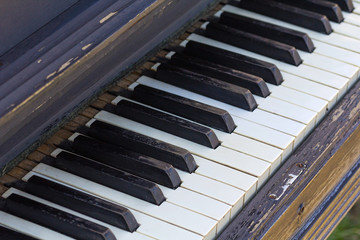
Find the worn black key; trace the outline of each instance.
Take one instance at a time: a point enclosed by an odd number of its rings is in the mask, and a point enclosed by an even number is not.
[[[162,63],[157,69],[156,74],[156,79],[163,81],[168,83],[200,94],[220,101],[247,110],[252,111],[258,106],[253,96],[250,91],[244,88],[226,82],[220,81],[214,78],[209,77],[186,70],[166,63]]]
[[[106,227],[100,225],[79,217],[35,201],[16,194],[12,194],[6,198],[3,208],[7,212],[27,220],[43,226],[76,239],[90,240],[90,239],[94,240],[98,239],[105,240],[116,240],[116,238],[111,231],[111,230]]]
[[[130,210],[99,198],[66,186],[34,175],[25,182],[19,181],[11,185],[18,189],[57,204],[81,213],[98,220],[131,232],[135,231],[139,225]]]
[[[275,85],[279,85],[283,80],[282,76],[279,69],[274,64],[253,58],[222,49],[193,41],[189,41],[185,47],[182,52],[187,55],[197,57],[202,59],[211,61],[218,64],[241,71],[243,71],[260,77],[264,79],[264,81],[271,83]]]
[[[179,169],[190,173],[194,172],[197,167],[196,163],[190,152],[185,149],[147,136],[96,120],[91,125],[89,128],[85,127],[81,129],[85,134],[103,141],[117,145],[141,153],[170,164]]]
[[[225,132],[231,133],[236,127],[234,122],[230,114],[226,111],[209,105],[186,98],[162,91],[157,89],[142,85],[137,85],[134,89],[132,97],[136,100],[152,106],[159,109],[178,115],[203,124]]]
[[[202,126],[184,119],[179,118],[163,112],[156,110],[125,100],[121,100],[116,107],[116,114],[158,129],[183,138],[211,148],[215,148],[220,145],[220,143],[215,134],[211,129]]]
[[[324,15],[330,20],[338,23],[343,22],[344,18],[342,14],[341,9],[337,4],[328,1],[318,0],[274,0],[280,2],[297,7],[304,9]]]
[[[252,11],[281,20],[300,26],[319,32],[327,34],[331,34],[332,30],[330,23],[327,17],[324,15],[313,12],[299,8],[282,3],[270,0],[241,0],[236,6]]]
[[[17,232],[13,230],[0,226],[0,238],[4,240],[36,240],[35,238],[28,236],[22,233]]]
[[[269,96],[270,92],[264,80],[257,76],[253,75],[221,65],[194,57],[185,55],[180,53],[175,53],[171,58],[169,62],[171,64],[188,70],[197,73],[236,85],[247,89],[251,91],[255,95],[263,97]]]
[[[241,31],[229,26],[213,22],[210,22],[206,27],[205,33],[204,33],[207,37],[230,44],[234,46],[242,48],[268,57],[297,66],[301,64],[302,61],[295,47],[257,35],[247,32]]]
[[[55,158],[46,157],[42,162],[62,170],[87,179],[108,187],[146,201],[158,205],[159,205],[166,199],[158,186],[154,183],[117,169],[105,165],[68,152],[63,151]]]
[[[223,12],[220,17],[218,21],[220,23],[237,29],[243,31],[251,33],[280,42],[296,47],[298,49],[308,52],[312,52],[315,48],[313,43],[310,37],[305,33],[297,31],[287,28],[269,23],[231,13],[227,12]]]
[[[127,172],[145,179],[149,180],[167,187],[175,189],[181,184],[181,180],[176,170],[169,164],[139,153],[126,149],[122,147],[107,143],[91,138],[80,135],[73,140],[71,151],[94,160],[107,165]]]
[[[351,12],[355,9],[353,5],[353,1],[351,0],[326,0],[332,2],[333,2],[339,5],[342,10],[347,12]]]

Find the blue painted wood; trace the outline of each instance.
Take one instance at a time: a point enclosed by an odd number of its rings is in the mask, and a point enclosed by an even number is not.
[[[211,4],[214,0],[196,0],[192,1],[170,0],[139,0],[135,1],[107,0],[97,1],[89,6],[80,7],[81,1],[59,16],[42,29],[48,29],[31,36],[6,54],[0,57],[2,63],[0,81],[5,83],[11,78],[25,84],[16,85],[15,82],[10,84],[12,90],[0,88],[6,95],[0,102],[0,169],[5,172],[10,161],[14,159],[37,140],[83,104],[88,101],[105,86],[126,72],[137,62],[162,43],[183,26]],[[125,2],[129,4],[122,8],[118,7]],[[70,20],[63,22],[67,15]],[[73,37],[77,39],[76,43],[72,41]],[[136,17],[137,21],[129,21]],[[96,16],[100,17],[95,21]]]

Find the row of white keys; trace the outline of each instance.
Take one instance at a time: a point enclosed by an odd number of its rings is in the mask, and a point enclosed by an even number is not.
[[[13,230],[38,239],[42,239],[47,240],[47,239],[56,240],[72,240],[74,239],[64,235],[47,228],[23,219],[8,213],[1,211],[0,212],[0,218],[1,220],[0,225]]]
[[[295,66],[266,57],[237,47],[214,40],[206,37],[195,34],[191,34],[187,39],[190,40],[199,42],[230,51],[241,54],[261,60],[275,64],[279,69],[282,73],[285,72],[328,86],[336,89],[339,91],[339,95],[342,96],[347,91],[348,87],[349,79],[336,74],[331,73],[314,67],[303,64]]]
[[[130,209],[141,226],[136,231],[155,238],[160,239],[213,239],[216,235],[216,221],[208,217],[180,207],[165,201],[159,206],[152,204],[99,184],[44,164],[41,163],[35,167],[29,175],[35,173],[45,176],[65,184],[120,205]],[[148,216],[149,223],[144,217],[138,217],[139,213]],[[153,222],[151,227],[162,231],[155,231],[153,234],[149,226]],[[170,226],[177,226],[178,228],[169,229]],[[177,236],[170,237],[173,233]],[[156,221],[157,219],[161,221]],[[148,232],[145,231],[146,228]]]
[[[235,122],[238,118],[253,122],[295,137],[294,142],[295,147],[303,139],[305,135],[306,125],[265,111],[258,109],[256,109],[252,112],[247,111],[237,107],[212,99],[168,84],[145,76],[142,76],[135,82],[141,84],[177,95],[181,96],[219,108],[228,111],[232,115]],[[241,125],[240,124],[238,130],[241,135]]]
[[[6,198],[12,194],[16,194],[46,205],[82,218],[103,226],[109,228],[117,239],[132,240],[149,240],[153,239],[137,232],[131,233],[122,229],[115,227],[111,225],[90,217],[59,205],[35,196],[19,190],[15,188],[9,188],[3,195],[4,198]],[[48,238],[46,239],[50,239],[52,238]]]
[[[279,149],[274,147],[252,139],[239,135],[236,133],[229,134],[215,129],[212,129],[221,143],[221,146],[226,147],[245,154],[256,157],[272,164],[270,171],[271,172],[277,168],[280,164],[282,159],[282,151]],[[162,111],[142,103],[137,102],[133,100],[127,99],[121,96],[117,96],[112,102],[115,106],[119,102],[124,99],[147,107],[153,109],[163,112],[165,111]],[[170,115],[177,116],[170,113],[165,112]]]
[[[238,176],[239,183],[238,187],[246,192],[246,194],[253,194],[256,190],[256,184],[257,180],[262,182],[269,176],[270,164],[259,159],[220,146],[215,149],[212,149],[192,142],[142,124],[105,111],[101,111],[93,117],[98,120],[145,135],[177,146],[180,146],[189,151],[193,154],[218,163],[241,171]]]
[[[354,38],[350,37],[334,32],[329,35],[324,34],[317,32],[295,25],[279,20],[249,11],[229,5],[225,5],[222,9],[222,11],[232,12],[232,13],[256,19],[295,30],[308,34],[311,39],[326,43],[332,45],[352,51],[360,53],[360,41]],[[317,52],[315,48],[315,53]],[[328,56],[327,54],[324,55]]]

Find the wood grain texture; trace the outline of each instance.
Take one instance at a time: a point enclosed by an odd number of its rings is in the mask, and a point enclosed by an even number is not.
[[[220,236],[218,239],[268,239],[288,239],[296,234],[300,237],[308,231],[312,222],[321,216],[313,216],[320,208],[324,209],[323,202],[338,186],[346,176],[347,172],[353,167],[360,158],[359,149],[360,141],[357,128],[360,123],[360,83],[358,82],[353,88],[329,114],[314,131],[274,175]]]

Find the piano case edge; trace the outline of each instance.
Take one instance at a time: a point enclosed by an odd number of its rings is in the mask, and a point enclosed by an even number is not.
[[[360,191],[360,126],[360,82],[357,82],[339,103],[326,117],[284,164],[259,191],[255,196],[234,219],[218,238],[219,240],[252,239],[324,239],[329,236],[334,229],[359,197]]]
[[[51,75],[50,81],[46,82],[43,86],[5,115],[0,118],[0,176],[14,166],[29,152],[36,148],[36,141],[40,142],[58,128],[59,124],[70,118],[107,86],[126,73],[147,56],[158,49],[171,37],[196,18],[203,10],[219,1],[208,0],[182,1],[157,0],[143,13],[138,15],[126,25],[118,29],[116,25],[112,24],[111,19],[104,23],[102,27],[105,31],[109,28],[114,30],[112,35],[104,37],[103,41],[93,48],[80,58],[67,64],[65,70],[52,76],[53,71],[48,70],[45,76]],[[58,70],[63,66],[64,62],[54,61],[46,64]],[[45,73],[40,71],[35,74],[33,78],[41,78]],[[60,43],[57,47],[61,48],[66,47]],[[71,49],[66,53],[71,54]]]

